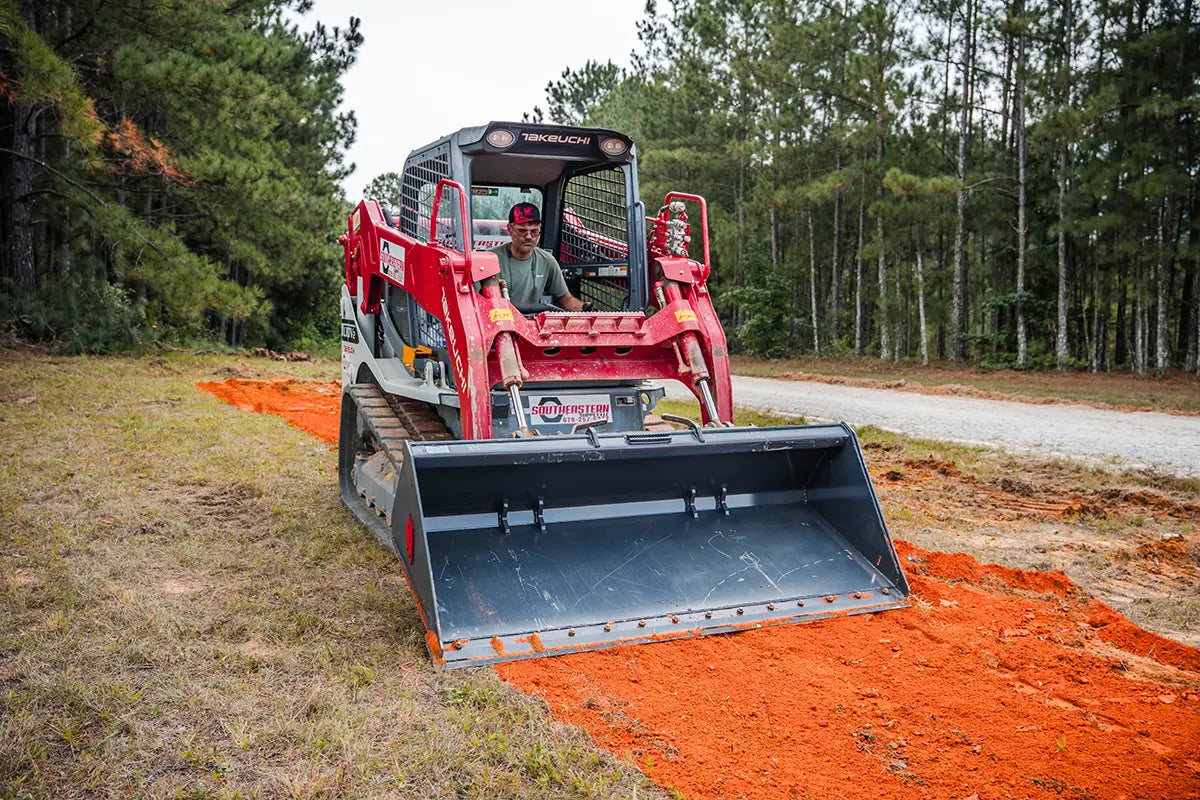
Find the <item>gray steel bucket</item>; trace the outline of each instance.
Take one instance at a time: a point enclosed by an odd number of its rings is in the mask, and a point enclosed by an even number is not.
[[[844,425],[540,437],[519,439],[407,444],[391,517],[391,537],[428,627],[430,651],[438,665],[460,666],[591,649],[615,644],[718,633],[905,606],[908,589],[853,432]]]

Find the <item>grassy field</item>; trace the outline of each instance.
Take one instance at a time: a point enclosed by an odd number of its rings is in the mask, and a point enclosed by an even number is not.
[[[18,350],[0,352],[0,797],[589,798],[670,796],[625,761],[596,749],[585,734],[551,721],[542,704],[512,689],[487,668],[435,673],[427,660],[420,622],[399,569],[344,510],[336,492],[335,453],[275,416],[241,412],[194,388],[195,381],[239,377],[336,379],[337,362],[291,364],[239,357],[173,354],[160,358],[56,358]],[[1200,631],[1196,531],[1200,484],[1012,458],[984,450],[911,440],[867,429],[859,433],[893,534],[924,547],[965,552],[1012,566],[1059,569],[1150,628],[1189,641]],[[740,422],[778,422],[738,412]]]
[[[9,352],[0,357],[0,411],[4,442],[0,500],[0,797],[580,798],[665,796],[629,764],[597,751],[584,734],[552,722],[538,703],[501,683],[490,669],[435,673],[428,663],[420,622],[400,573],[343,508],[336,490],[335,453],[276,417],[242,413],[193,388],[195,381],[240,376],[336,377],[337,363],[289,364],[259,360],[175,356],[155,360],[45,358]]]
[[[1147,410],[1170,410],[1193,414],[1200,413],[1200,376],[1172,369],[1164,376],[1137,376],[1122,372],[1109,375],[1070,371],[1027,372],[1010,370],[980,371],[970,366],[943,362],[924,367],[914,363],[898,363],[872,358],[814,358],[767,361],[735,357],[732,370],[739,375],[825,380],[862,386],[985,396],[1042,401],[1082,402],[1099,406]]]

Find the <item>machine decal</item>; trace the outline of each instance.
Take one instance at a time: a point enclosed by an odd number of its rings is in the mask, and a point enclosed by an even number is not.
[[[505,308],[494,308],[489,310],[490,322],[505,321],[513,322],[513,314],[511,309]]]
[[[380,238],[380,272],[385,276],[401,284],[405,282],[405,252],[402,245]]]
[[[352,228],[354,233],[358,233],[361,226],[361,209],[356,208],[352,216]]]
[[[356,355],[356,349],[354,345],[348,344],[343,344],[341,362],[343,383],[351,383],[353,376],[353,365]]]
[[[612,422],[610,398],[608,395],[573,395],[567,397],[565,401],[555,396],[543,396],[532,399],[529,410],[534,424],[576,424],[597,421]]]
[[[511,237],[505,236],[483,237],[476,236],[474,239],[473,250],[487,250],[511,242]]]
[[[343,319],[341,326],[341,337],[343,342],[348,342],[356,345],[359,341],[358,331],[354,320]]]
[[[693,310],[677,310],[674,315],[677,322],[697,322],[697,315]]]
[[[591,141],[591,136],[568,135],[526,132],[522,132],[521,136],[524,141],[531,142],[558,144],[581,145],[588,145]]]

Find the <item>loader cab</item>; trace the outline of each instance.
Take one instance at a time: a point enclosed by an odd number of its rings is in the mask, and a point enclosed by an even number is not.
[[[647,305],[648,287],[645,254],[645,211],[638,199],[636,160],[632,140],[621,134],[605,129],[495,122],[488,125],[463,129],[414,152],[407,159],[403,173],[398,225],[405,234],[424,240],[428,238],[437,182],[446,177],[467,187],[470,242],[462,242],[458,198],[444,189],[435,232],[440,243],[458,250],[491,248],[507,243],[507,212],[516,202],[533,202],[543,213],[543,231],[538,246],[551,252],[561,265],[571,294],[603,311],[641,310]]]

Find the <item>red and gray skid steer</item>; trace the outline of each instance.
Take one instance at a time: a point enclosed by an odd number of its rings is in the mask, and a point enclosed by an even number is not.
[[[635,148],[629,137],[604,129],[495,122],[458,131],[410,154],[403,167],[398,208],[365,199],[351,213],[344,236],[345,278],[341,299],[343,392],[339,452],[340,491],[346,504],[401,563],[427,630],[426,641],[437,666],[455,667],[883,610],[907,605],[908,588],[855,437],[846,424],[768,428],[735,427],[726,341],[706,284],[710,270],[707,209],[701,197],[671,192],[652,217],[639,200]],[[506,245],[508,210],[519,201],[536,204],[544,221],[540,245],[559,260],[570,292],[590,310],[566,313],[547,298],[530,306],[509,301],[494,248]],[[667,380],[682,381],[699,401],[701,421],[651,415]],[[688,209],[699,216],[700,241],[693,244]]]

